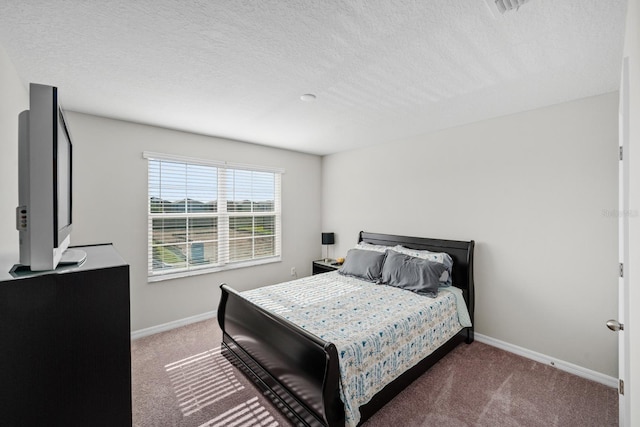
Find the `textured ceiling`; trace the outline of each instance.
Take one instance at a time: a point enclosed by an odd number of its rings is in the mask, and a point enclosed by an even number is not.
[[[188,0],[56,0],[0,0],[0,41],[25,84],[35,82],[59,86],[65,109],[323,155],[396,140],[404,137],[617,90],[623,46],[625,0],[531,0],[515,11],[502,14],[492,13],[485,0],[288,0]],[[300,101],[300,95],[310,93],[318,97],[314,102]]]

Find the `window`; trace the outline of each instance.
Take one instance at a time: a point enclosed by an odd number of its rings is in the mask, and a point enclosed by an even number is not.
[[[282,170],[244,165],[238,165],[144,152],[144,157],[148,159],[148,275],[150,281],[261,264],[280,260],[281,235],[280,214],[281,210],[280,191]]]

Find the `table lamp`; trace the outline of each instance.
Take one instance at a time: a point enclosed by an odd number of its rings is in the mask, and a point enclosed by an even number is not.
[[[324,233],[323,231],[322,236],[322,245],[329,245],[333,245],[335,242],[334,237],[334,233]],[[327,246],[326,251],[327,256],[325,257],[324,262],[328,262],[332,260],[328,258],[328,246]]]

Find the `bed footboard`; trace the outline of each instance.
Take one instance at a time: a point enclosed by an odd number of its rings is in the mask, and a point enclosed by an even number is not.
[[[337,350],[334,345],[324,341],[291,323],[279,316],[268,312],[245,299],[225,283],[220,286],[222,294],[218,312],[218,321],[223,333],[223,354],[234,363],[241,366],[259,386],[266,390],[295,416],[302,425],[309,425],[344,426],[344,409],[339,394],[339,371]]]

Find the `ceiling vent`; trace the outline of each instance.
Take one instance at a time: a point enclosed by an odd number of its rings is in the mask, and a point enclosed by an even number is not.
[[[518,10],[520,6],[529,1],[530,0],[485,0],[488,6],[496,17],[500,14],[514,10]]]

